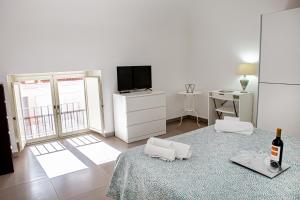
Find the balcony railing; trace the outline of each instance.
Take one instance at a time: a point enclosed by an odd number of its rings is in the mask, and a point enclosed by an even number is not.
[[[22,109],[24,130],[26,139],[32,139],[54,135],[56,133],[55,124],[55,119],[53,111],[53,106],[42,106],[38,107],[30,107]],[[75,102],[73,103],[62,104],[58,107],[60,111],[58,115],[59,119],[58,121],[61,125],[62,133],[72,132],[81,130],[87,128],[86,109],[83,109],[80,103]]]

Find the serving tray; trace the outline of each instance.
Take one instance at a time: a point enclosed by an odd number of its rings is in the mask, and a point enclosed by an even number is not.
[[[241,151],[238,155],[231,158],[230,159],[232,162],[242,166],[251,170],[255,172],[257,172],[272,179],[273,178],[290,168],[290,165],[283,163],[282,164],[280,168],[274,168],[270,166],[270,157],[266,154],[249,151]]]

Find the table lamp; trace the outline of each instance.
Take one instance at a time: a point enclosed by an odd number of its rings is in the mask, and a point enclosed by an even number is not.
[[[240,84],[241,84],[243,91],[241,92],[246,93],[246,88],[249,82],[249,81],[246,77],[246,75],[255,75],[256,73],[256,66],[255,64],[247,63],[242,63],[244,64],[240,64],[237,69],[237,74],[239,75],[243,75],[244,77],[240,80]]]

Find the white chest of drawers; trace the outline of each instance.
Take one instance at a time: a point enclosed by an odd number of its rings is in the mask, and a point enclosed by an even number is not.
[[[161,135],[166,133],[166,96],[164,92],[158,91],[147,91],[143,92],[137,92],[122,94],[113,94],[114,118],[115,136],[119,138],[128,143],[148,138],[152,136],[156,136]]]

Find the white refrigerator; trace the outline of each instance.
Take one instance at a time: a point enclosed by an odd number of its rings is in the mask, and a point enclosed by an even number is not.
[[[277,127],[283,129],[283,134],[300,137],[300,8],[294,9],[268,14],[262,16],[261,45],[259,85],[258,104],[258,108],[257,127],[267,130],[274,131]]]

